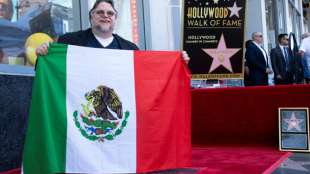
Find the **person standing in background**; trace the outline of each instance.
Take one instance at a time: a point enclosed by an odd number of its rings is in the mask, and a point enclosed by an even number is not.
[[[249,69],[249,78],[250,84],[251,86],[264,85],[268,85],[268,74],[272,74],[272,70],[269,67],[270,63],[268,60],[268,55],[267,53],[262,46],[263,41],[263,37],[262,33],[258,32],[254,32],[252,35],[252,42],[250,42],[245,54],[246,62],[247,65]]]
[[[278,42],[279,44],[274,48],[271,51],[270,58],[271,56],[272,67],[275,74],[274,79],[275,79],[275,83],[276,85],[285,84],[293,84],[294,80],[293,75],[293,61],[291,53],[288,48],[289,41],[288,34],[280,34],[278,37]]]
[[[303,69],[304,73],[305,83],[310,84],[310,36],[309,38],[310,34],[308,33],[306,33],[302,35],[302,40],[303,38],[301,45],[299,49],[299,53],[301,54],[302,58]]]

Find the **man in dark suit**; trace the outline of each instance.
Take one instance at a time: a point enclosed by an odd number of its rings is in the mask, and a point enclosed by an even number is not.
[[[286,34],[279,34],[278,39],[279,44],[277,47],[272,49],[271,52],[270,56],[271,56],[272,67],[275,74],[274,77],[275,83],[276,85],[283,84],[292,84],[294,80],[293,77],[293,62],[292,58],[291,53],[288,48],[288,35]]]
[[[252,35],[252,42],[249,43],[247,48],[246,50],[245,57],[247,65],[249,69],[249,73],[248,80],[251,82],[249,83],[251,86],[264,85],[268,85],[268,74],[272,73],[271,69],[269,67],[268,55],[267,53],[261,45],[263,42],[263,38],[262,33],[258,32],[254,32]]]

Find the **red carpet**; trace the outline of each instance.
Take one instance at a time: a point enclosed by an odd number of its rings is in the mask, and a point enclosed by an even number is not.
[[[280,152],[276,149],[271,147],[212,147],[208,148],[193,148],[193,167],[199,169],[197,174],[263,174],[266,170],[265,174],[270,173],[276,169],[280,165],[279,160],[284,161],[291,153],[286,153]]]
[[[280,152],[276,149],[271,147],[208,147],[210,148],[202,147],[193,147],[193,165],[192,169],[186,169],[174,170],[158,172],[152,172],[155,174],[213,174],[268,174],[275,170],[279,166],[281,161],[285,160],[291,153],[286,153]],[[0,173],[1,174],[20,174],[20,170],[16,170],[4,173]]]
[[[193,149],[193,167],[199,167],[199,174],[232,174],[251,174],[270,173],[278,167],[282,161],[288,158],[290,153],[279,152],[278,147],[278,107],[310,107],[310,85],[290,85],[288,86],[278,86],[258,87],[236,88],[204,89],[192,90],[192,143],[194,147],[203,147]]]

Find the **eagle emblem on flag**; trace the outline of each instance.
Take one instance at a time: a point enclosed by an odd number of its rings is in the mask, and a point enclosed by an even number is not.
[[[106,140],[114,140],[114,138],[122,133],[127,124],[130,113],[127,111],[123,113],[122,103],[120,99],[115,90],[106,86],[101,85],[94,89],[89,92],[85,93],[85,97],[86,103],[81,104],[81,111],[76,110],[73,112],[73,116],[75,125],[79,130],[84,137],[92,141],[96,141],[103,142]]]

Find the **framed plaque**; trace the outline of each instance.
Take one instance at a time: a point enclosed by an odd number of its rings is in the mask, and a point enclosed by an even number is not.
[[[281,151],[291,151],[310,152],[309,145],[309,109],[307,108],[279,108],[278,113],[279,111],[279,146]]]

